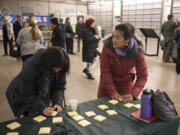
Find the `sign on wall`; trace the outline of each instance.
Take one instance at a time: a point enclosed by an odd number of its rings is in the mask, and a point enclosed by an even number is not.
[[[49,24],[50,22],[50,17],[49,16],[45,16],[33,15],[32,17],[34,18],[36,23],[45,24]],[[28,15],[22,15],[23,22],[27,21],[25,20],[30,16]]]
[[[4,15],[0,14],[0,18],[3,16],[7,16],[10,22],[13,23],[14,23],[16,19],[16,15],[10,14],[12,15]],[[2,20],[0,20],[0,23],[2,23]]]

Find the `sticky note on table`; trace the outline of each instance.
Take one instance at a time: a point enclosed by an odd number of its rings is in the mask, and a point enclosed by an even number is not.
[[[76,121],[84,120],[83,119],[85,118],[80,115],[78,115],[71,118]]]
[[[122,105],[127,108],[130,108],[134,106],[135,105],[131,103],[127,103],[127,104]]]
[[[86,120],[81,120],[83,121],[79,121],[78,124],[82,127],[86,127],[92,124],[90,123],[92,122],[90,122]]]
[[[50,134],[51,128],[49,127],[44,127],[40,128],[40,129],[38,133],[40,135],[46,135]]]
[[[133,106],[135,108],[139,110],[141,107],[141,105],[139,104],[137,104]]]
[[[114,105],[118,103],[118,100],[110,100],[107,102]]]
[[[11,123],[5,126],[8,128],[12,130],[14,130],[20,127],[21,127],[21,123],[20,125],[18,122],[15,122]]]
[[[105,112],[109,115],[117,115],[118,113],[114,110],[108,110]]]
[[[122,102],[124,100],[121,98],[117,99]]]
[[[108,109],[109,107],[105,105],[99,105],[98,108],[102,110]]]
[[[54,112],[50,115],[52,116],[56,116],[58,112],[56,111],[52,111]]]
[[[35,121],[40,123],[41,122],[47,119],[46,118],[46,117],[42,115],[40,115],[32,119]]]
[[[94,117],[94,121],[95,120],[99,122],[103,122],[102,121],[106,120],[106,117],[99,115],[98,115]]]
[[[92,111],[88,111],[90,112],[85,112],[85,114],[87,117],[91,117],[96,116],[96,113]]]
[[[19,135],[19,133],[17,132],[10,132],[5,135]]]
[[[62,123],[63,122],[63,118],[61,117],[54,117],[52,121],[53,125],[54,124]]]
[[[71,117],[78,115],[78,113],[74,111],[72,112],[67,112],[67,114]]]

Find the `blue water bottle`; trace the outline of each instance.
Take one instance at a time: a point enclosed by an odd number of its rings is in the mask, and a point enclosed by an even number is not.
[[[141,96],[141,117],[144,118],[148,119],[152,117],[152,101],[151,103],[152,95],[152,90],[146,90],[148,89],[144,90]]]

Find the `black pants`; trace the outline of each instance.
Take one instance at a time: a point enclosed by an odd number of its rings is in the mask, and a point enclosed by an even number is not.
[[[8,38],[4,38],[3,40],[4,52],[5,55],[8,55],[8,43],[9,45],[9,54],[10,54],[13,48],[13,38],[12,38],[9,40]]]
[[[21,58],[24,64],[25,61],[33,56],[33,54],[29,54],[31,55],[27,55],[21,56]]]
[[[176,71],[178,75],[180,72],[180,48],[178,48],[177,50],[177,54],[176,67]]]
[[[66,41],[66,47],[67,53],[73,53],[73,39],[71,38],[67,38]]]

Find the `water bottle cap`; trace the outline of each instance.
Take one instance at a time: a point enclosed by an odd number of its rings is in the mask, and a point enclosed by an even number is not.
[[[143,94],[146,95],[151,95],[152,94],[152,90],[149,90],[147,89],[143,91]]]

